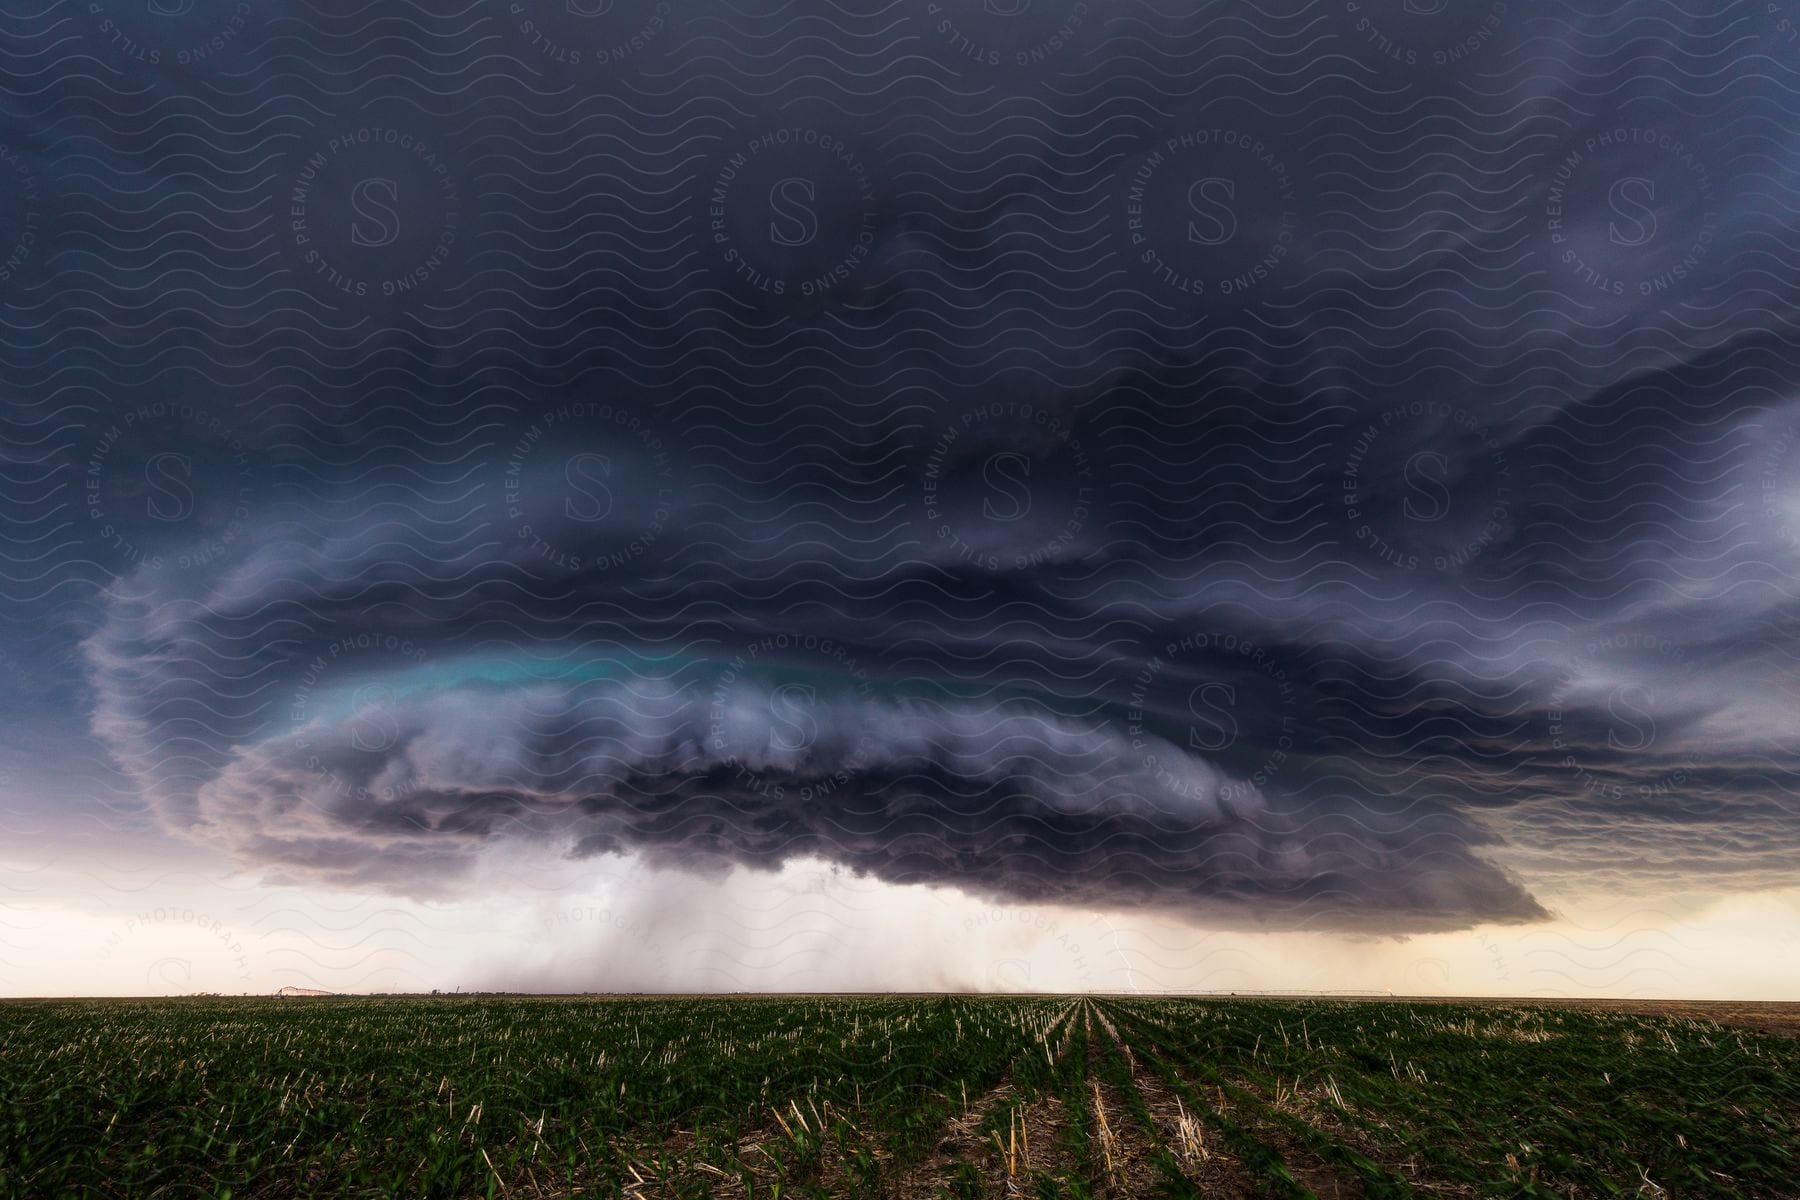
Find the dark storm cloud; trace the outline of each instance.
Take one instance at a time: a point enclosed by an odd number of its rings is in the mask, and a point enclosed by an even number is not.
[[[564,842],[577,856],[615,850],[694,869],[731,863],[769,868],[796,854],[826,858],[892,882],[934,883],[1013,900],[1209,911],[1215,919],[1279,927],[1423,929],[1477,918],[1516,919],[1541,913],[1517,885],[1473,854],[1489,837],[1450,809],[1350,793],[1297,806],[1265,787],[1274,740],[1295,746],[1284,687],[1244,688],[1241,702],[1207,712],[1252,734],[1226,767],[1163,735],[1139,709],[1166,704],[1144,687],[1121,689],[1118,709],[1077,705],[1049,696],[976,688],[965,667],[920,674],[922,646],[884,640],[879,622],[811,620],[804,631],[764,633],[747,605],[695,606],[672,616],[597,616],[650,582],[624,565],[548,578],[544,559],[525,547],[438,560],[427,547],[404,554],[377,529],[304,547],[286,540],[235,560],[205,589],[176,572],[135,578],[146,594],[114,597],[111,622],[87,647],[103,701],[95,725],[173,826],[285,874],[428,893],[453,887],[484,844],[507,838]],[[1005,670],[1026,665],[993,630],[939,633],[933,652]],[[1280,670],[1230,640],[1174,687]],[[658,636],[680,630],[680,654],[658,659]],[[799,586],[816,558],[787,567],[781,587]],[[556,513],[541,504],[520,518],[548,530]]]
[[[1062,677],[1063,662],[1097,658],[1091,641],[1015,640],[984,624],[895,641],[889,621],[820,611],[800,629],[744,602],[708,603],[706,585],[672,615],[618,609],[655,593],[655,568],[636,556],[580,567],[527,544],[482,545],[470,530],[443,530],[454,557],[431,545],[405,550],[383,528],[325,537],[312,525],[313,545],[281,540],[222,571],[223,588],[183,594],[179,575],[155,580],[173,593],[116,604],[108,635],[90,644],[106,700],[102,728],[115,746],[136,753],[176,823],[265,864],[302,875],[420,890],[444,886],[486,841],[509,836],[572,841],[576,853],[638,852],[665,864],[774,864],[797,853],[823,856],[895,881],[946,883],[1018,900],[1192,908],[1219,920],[1394,930],[1536,914],[1535,904],[1473,853],[1490,836],[1440,803],[1390,795],[1380,776],[1385,762],[1543,767],[1563,794],[1600,794],[1593,817],[1620,823],[1644,816],[1615,773],[1657,771],[1647,747],[1620,748],[1656,702],[1631,673],[1672,681],[1676,664],[1718,668],[1717,653],[1642,635],[1609,639],[1569,658],[1562,676],[1535,664],[1499,688],[1435,665],[1406,675],[1374,655],[1379,645],[1331,648],[1257,639],[1252,621],[1225,619],[1204,635],[1163,624],[1165,642],[1117,636],[1096,679]],[[662,668],[599,656],[637,683],[575,687],[548,682],[607,648],[643,648],[678,632],[686,657]],[[552,536],[573,493],[518,484],[511,518]],[[201,728],[248,743],[220,756],[203,784],[170,739]],[[517,657],[530,646],[544,655],[519,681],[459,683],[481,651]],[[766,566],[773,595],[800,595],[827,557],[820,548]],[[1703,711],[1661,703],[1662,735],[1680,746]],[[1034,674],[1041,694],[1023,702],[978,680],[999,670],[1014,688]],[[590,557],[633,536],[629,527],[582,543]],[[231,667],[232,643],[260,645],[257,657]],[[940,622],[963,608],[943,594],[931,611]],[[248,711],[263,719],[220,729],[214,723]],[[221,706],[222,695],[259,697],[256,705]]]
[[[1185,12],[1037,3],[1015,17],[912,6],[658,9],[621,0],[604,35],[548,6],[528,32],[514,14],[268,12],[216,61],[170,70],[181,50],[21,111],[74,148],[41,171],[46,194],[101,189],[88,211],[44,206],[46,271],[8,312],[22,403],[7,421],[7,594],[21,619],[75,628],[29,653],[64,659],[80,637],[94,731],[169,825],[294,876],[423,891],[510,837],[703,869],[817,854],[876,876],[1022,900],[1160,907],[1233,923],[1402,931],[1543,915],[1506,855],[1591,854],[1612,830],[1704,878],[1769,877],[1771,857],[1735,855],[1731,788],[1775,846],[1793,748],[1780,724],[1794,612],[1788,445],[1795,434],[1793,71],[1760,2],[1691,17],[1644,4],[1601,20],[1519,3],[1431,13],[1227,4]],[[769,640],[811,636],[842,653],[775,653]],[[1652,43],[1671,69],[1651,79],[1637,68]],[[187,29],[231,14],[198,5]],[[1615,869],[1650,874],[1635,848]]]
[[[1256,925],[1406,929],[1543,915],[1515,884],[1469,853],[1484,837],[1459,816],[1416,806],[1401,814],[1365,804],[1288,806],[1169,743],[1099,722],[1053,717],[1030,705],[889,698],[830,640],[794,634],[711,667],[597,683],[363,688],[338,718],[319,717],[239,753],[199,790],[190,829],[264,864],[308,876],[445,894],[482,844],[503,837],[558,839],[576,856],[640,852],[652,863],[702,870],[733,864],[772,868],[797,855],[819,856],[891,882],[951,885],[991,898],[1097,906],[1155,906]],[[838,676],[808,670],[780,683],[781,658],[805,668],[812,659],[845,667]]]

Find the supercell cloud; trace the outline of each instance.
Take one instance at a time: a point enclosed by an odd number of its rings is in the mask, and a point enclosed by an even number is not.
[[[65,34],[9,16],[3,294],[6,661],[51,685],[30,708],[122,773],[107,820],[172,830],[269,877],[419,897],[456,895],[505,844],[663,866],[656,886],[815,858],[876,879],[998,900],[1166,913],[1201,925],[1390,934],[1546,919],[1545,887],[1745,889],[1792,881],[1799,500],[1794,16],[1759,0],[1695,15],[1647,3],[1589,16],[1552,5],[716,4],[366,9],[296,3],[250,14],[205,0],[160,21],[67,10]]]

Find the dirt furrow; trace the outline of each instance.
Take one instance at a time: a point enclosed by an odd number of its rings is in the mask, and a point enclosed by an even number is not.
[[[1097,1042],[1090,1043],[1091,1143],[1094,1149],[1094,1196],[1110,1198],[1152,1195],[1166,1179],[1158,1163],[1163,1145],[1158,1130],[1146,1129],[1126,1098],[1111,1084],[1102,1080],[1097,1069],[1102,1051]]]
[[[1142,1062],[1102,1009],[1095,1009],[1097,1017],[1123,1058],[1152,1127],[1149,1132],[1142,1131],[1141,1118],[1134,1115],[1131,1123],[1152,1156],[1157,1142],[1166,1147],[1181,1175],[1202,1196],[1224,1200],[1248,1200],[1268,1194],[1263,1180],[1226,1147],[1213,1129]],[[1162,1181],[1162,1174],[1151,1164],[1151,1181]]]
[[[1473,1197],[1478,1190],[1471,1184],[1432,1179],[1423,1175],[1418,1161],[1398,1157],[1392,1147],[1380,1143],[1365,1130],[1347,1121],[1333,1109],[1325,1093],[1326,1084],[1316,1084],[1310,1089],[1278,1087],[1273,1089],[1259,1082],[1240,1078],[1231,1080],[1233,1085],[1252,1095],[1274,1110],[1302,1121],[1332,1141],[1376,1163],[1423,1195],[1451,1197]],[[1330,1191],[1319,1191],[1322,1200],[1334,1200]],[[1364,1194],[1345,1190],[1344,1197]],[[1350,1175],[1348,1171],[1339,1170],[1340,1175]]]
[[[889,1181],[883,1192],[897,1200],[918,1200],[946,1193],[957,1198],[1024,1196],[1023,1182],[1036,1164],[1047,1161],[1062,1126],[1060,1103],[1053,1098],[1031,1099],[1021,1096],[1010,1079],[982,1096],[964,1113],[950,1121],[936,1150]],[[1075,1023],[1072,1010],[1061,1023],[1061,1036],[1053,1059],[1060,1062],[1068,1053]],[[997,1112],[1004,1112],[1006,1132],[997,1139],[988,1118]]]

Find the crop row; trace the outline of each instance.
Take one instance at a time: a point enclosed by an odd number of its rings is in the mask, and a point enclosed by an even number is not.
[[[41,1002],[0,1005],[0,1196],[435,1197],[923,1197],[1091,1200],[1131,1196],[1416,1197],[1792,1196],[1800,1170],[1800,1054],[1793,1039],[1677,1019],[1540,1007],[1203,999],[914,997],[619,999],[444,998]]]

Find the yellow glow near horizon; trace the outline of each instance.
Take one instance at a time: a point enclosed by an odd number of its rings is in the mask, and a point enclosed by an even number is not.
[[[468,901],[439,904],[247,884],[167,880],[105,907],[68,892],[77,876],[50,882],[35,904],[9,904],[1,989],[6,995],[268,993],[284,985],[341,991],[518,990],[571,991],[1366,991],[1424,995],[1792,999],[1800,988],[1800,889],[1718,896],[1675,912],[1629,901],[1590,902],[1543,923],[1389,938],[1301,932],[1263,933],[1213,929],[1164,916],[989,904],[947,890],[892,886],[853,878],[815,862],[703,881],[622,863],[603,873],[561,865],[567,877],[554,887],[486,879]]]

